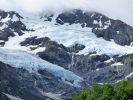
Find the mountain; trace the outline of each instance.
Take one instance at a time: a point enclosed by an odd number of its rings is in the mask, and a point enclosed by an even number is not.
[[[119,20],[115,20],[108,17],[100,13],[94,12],[87,12],[77,9],[66,11],[55,14],[51,14],[33,15],[20,14],[14,11],[0,11],[0,76],[0,97],[3,100],[42,100],[46,99],[55,100],[70,100],[73,94],[78,92],[82,90],[87,87],[91,86],[93,82],[100,84],[107,82],[114,84],[121,80],[127,79],[133,83],[133,27]]]

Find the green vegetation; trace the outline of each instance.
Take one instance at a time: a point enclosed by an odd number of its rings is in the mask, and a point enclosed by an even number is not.
[[[95,84],[89,89],[87,89],[82,92],[75,95],[74,94],[73,100],[133,100],[133,84],[129,82],[124,80],[125,81],[122,81],[115,85],[114,87],[110,84],[105,84],[102,86],[97,85],[99,84]]]
[[[129,58],[128,60],[129,62],[133,62],[133,58]]]

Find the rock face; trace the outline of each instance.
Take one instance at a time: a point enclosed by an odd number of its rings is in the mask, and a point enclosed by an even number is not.
[[[68,52],[67,52],[62,49],[55,47],[48,47],[50,48],[45,48],[47,49],[43,52],[38,52],[37,55],[41,58],[50,62],[54,64],[56,64],[60,66],[64,66],[62,67],[67,68],[69,63],[71,62],[71,57]]]
[[[108,28],[103,30],[94,28],[93,31],[98,37],[102,37],[107,40],[113,39],[116,43],[122,45],[122,46],[127,45],[131,45],[131,44],[133,41],[133,27],[130,26],[121,21],[117,20],[112,20],[111,23],[112,23]]]
[[[28,31],[28,30],[24,24],[23,24],[21,20],[24,18],[17,13],[13,11],[11,12],[0,11],[0,28],[1,26],[0,31],[0,40],[4,41],[8,41],[8,38],[11,37],[15,36],[16,33],[21,36],[22,35],[24,34],[23,31]],[[4,42],[0,42],[0,45],[4,45]]]
[[[109,61],[110,58],[106,55],[97,55],[91,56],[87,55],[89,56],[82,56],[82,59],[79,55],[79,57],[75,57],[75,59],[73,61],[73,65],[70,69],[79,75],[80,74],[89,82],[96,82],[98,83],[109,82],[113,83],[117,81],[125,78],[128,74],[133,72],[133,69],[132,62],[128,59],[132,58],[132,55],[123,56],[119,57],[113,58],[114,59]],[[131,77],[132,79],[132,76]]]
[[[130,26],[123,22],[119,20],[114,20],[107,17],[99,13],[91,12],[85,12],[81,10],[72,10],[74,11],[65,12],[61,14],[56,18],[56,22],[59,24],[64,25],[62,24],[69,23],[70,25],[73,24],[79,24],[77,23],[81,24],[82,27],[87,27],[92,28],[92,32],[96,34],[98,38],[99,37],[103,37],[106,40],[110,41],[112,38],[117,44],[122,45],[130,45],[133,41],[133,27]]]
[[[12,100],[8,98],[4,93],[0,92],[0,99],[3,100]]]
[[[30,45],[36,46],[35,48],[31,48],[31,50],[34,50],[40,47],[44,47],[47,49],[43,50],[45,51],[39,52],[36,54],[41,58],[54,64],[56,64],[60,66],[62,66],[66,68],[67,68],[68,65],[71,61],[71,57],[68,52],[68,49],[64,46],[61,44],[56,43],[58,42],[52,41],[47,37],[41,38],[34,37],[30,37],[32,38],[28,38],[24,41],[19,44],[22,46],[32,46]]]
[[[4,94],[1,93],[6,93],[12,95],[16,97],[19,97],[24,100],[42,100],[50,98],[48,99],[52,100],[58,100],[62,99],[64,100],[70,98],[72,94],[82,89],[78,87],[74,87],[66,83],[59,79],[58,79],[49,73],[44,70],[38,70],[39,75],[35,73],[29,73],[27,70],[19,68],[14,68],[8,65],[1,62],[0,63],[0,88],[1,92],[0,93],[0,97],[2,97],[2,99],[0,100],[9,100],[11,99],[7,99]]]
[[[73,45],[69,47],[67,47],[68,51],[72,53],[77,53],[85,48],[85,46],[81,44],[76,43],[76,44]]]
[[[43,38],[31,37],[32,38],[27,38],[25,41],[21,42],[21,45],[27,45],[25,46],[35,45],[47,48],[44,51],[40,52],[37,53],[38,56],[44,60],[48,61],[49,62],[63,67],[75,73],[81,77],[83,77],[86,82],[87,80],[87,83],[91,84],[94,82],[104,83],[105,82],[115,82],[124,78],[133,71],[132,65],[133,65],[131,61],[129,60],[133,58],[132,54],[121,56],[120,57],[116,55],[116,56],[111,57],[107,55],[103,54],[104,55],[98,55],[93,52],[87,55],[80,55],[76,53],[84,48],[84,45],[78,44],[76,44],[70,47],[66,47],[63,45],[56,42],[52,41],[47,37]],[[38,48],[37,46],[36,48]]]

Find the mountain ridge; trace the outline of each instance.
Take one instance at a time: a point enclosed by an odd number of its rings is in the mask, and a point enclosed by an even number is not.
[[[133,56],[133,48],[132,44],[133,40],[133,27],[130,26],[123,22],[118,20],[114,20],[103,15],[99,13],[93,12],[89,13],[81,10],[71,10],[73,11],[64,12],[56,15],[40,16],[21,16],[15,12],[10,12],[0,11],[0,55],[1,53],[0,60],[0,71],[2,72],[0,76],[1,83],[0,84],[0,90],[4,93],[15,96],[18,96],[24,100],[28,100],[35,97],[41,100],[48,98],[51,100],[55,99],[60,100],[60,99],[65,100],[70,99],[73,94],[80,91],[85,88],[90,86],[94,82],[101,84],[107,82],[114,84],[121,80],[127,79],[133,83],[133,64],[132,60]],[[32,92],[30,89],[26,89],[28,96],[23,91],[23,84],[26,87],[32,86]],[[52,95],[56,95],[58,98],[52,98],[51,94]],[[14,91],[13,92],[14,88],[18,90],[22,90],[22,94],[21,91]],[[17,82],[22,82],[22,84],[17,84]],[[16,84],[10,84],[10,82],[12,83],[16,82]],[[13,80],[8,79],[10,76]],[[4,84],[4,80],[8,82]],[[30,83],[28,79],[32,81]],[[35,82],[36,86],[33,84]],[[14,87],[16,85],[19,87]],[[21,81],[24,80],[24,83]],[[3,75],[7,74],[7,76]],[[3,17],[1,16],[6,15]],[[25,82],[28,81],[29,83]]]

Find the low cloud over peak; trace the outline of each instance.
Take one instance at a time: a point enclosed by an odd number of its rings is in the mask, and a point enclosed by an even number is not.
[[[99,12],[104,14],[115,19],[119,19],[124,21],[133,26],[133,19],[132,21],[133,15],[133,0],[0,0],[0,9],[8,10],[23,11],[23,12],[37,14],[43,12],[56,12],[65,10],[74,9],[80,9]]]

